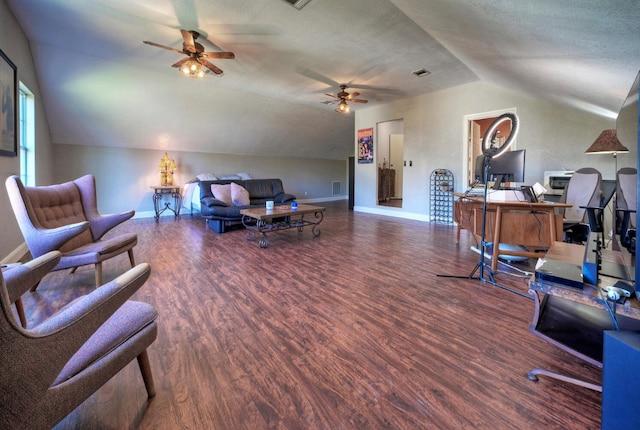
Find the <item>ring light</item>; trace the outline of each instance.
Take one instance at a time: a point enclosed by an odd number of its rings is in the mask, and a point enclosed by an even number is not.
[[[482,151],[485,156],[491,158],[498,157],[510,147],[518,132],[519,124],[517,116],[512,113],[505,113],[496,118],[491,124],[484,136],[482,143]],[[511,131],[504,143],[499,147],[495,147],[491,146],[491,137],[498,127],[499,125],[508,120],[510,120],[512,124]]]

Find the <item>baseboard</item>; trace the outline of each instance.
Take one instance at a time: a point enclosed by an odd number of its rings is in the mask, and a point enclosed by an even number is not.
[[[9,254],[1,260],[0,259],[0,264],[7,264],[20,262],[30,252],[26,243],[24,242],[21,244]]]
[[[331,197],[314,198],[310,199],[295,199],[300,203],[317,203],[331,201],[347,200],[349,196],[333,196]]]

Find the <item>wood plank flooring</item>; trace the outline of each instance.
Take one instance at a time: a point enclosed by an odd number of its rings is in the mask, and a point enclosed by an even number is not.
[[[272,234],[268,249],[246,241],[242,228],[219,236],[207,228],[199,217],[130,220],[116,230],[138,232],[137,261],[150,263],[153,275],[134,297],[158,308],[159,337],[148,351],[158,394],[149,402],[135,360],[59,424],[56,429],[548,429],[596,429],[600,427],[601,394],[542,376],[536,384],[525,377],[532,367],[543,367],[598,382],[602,373],[528,332],[533,312],[533,301],[480,281],[440,278],[437,274],[468,275],[480,257],[469,249],[476,241],[464,231],[460,244],[455,244],[455,227],[351,212],[343,201],[328,203],[318,239],[305,230],[301,236],[294,230]],[[32,325],[80,294],[92,290],[94,270],[82,267],[74,274],[60,271],[47,276],[38,290],[24,296],[27,315]],[[129,267],[126,255],[105,263],[104,278],[111,279]],[[526,281],[499,273],[498,281],[526,294]]]

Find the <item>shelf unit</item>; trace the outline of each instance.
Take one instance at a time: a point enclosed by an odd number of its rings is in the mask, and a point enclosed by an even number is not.
[[[446,169],[435,169],[430,176],[430,218],[432,222],[449,224],[453,224],[453,204],[454,178],[452,172]]]

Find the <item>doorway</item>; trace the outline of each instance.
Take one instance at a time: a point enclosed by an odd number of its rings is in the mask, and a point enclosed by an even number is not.
[[[478,174],[482,173],[482,166],[476,166],[477,157],[482,154],[482,141],[485,133],[496,118],[505,113],[516,113],[516,108],[508,109],[464,116],[466,127],[465,131],[466,139],[466,147],[464,152],[467,156],[466,183],[468,187],[473,187],[476,181]],[[511,133],[511,125],[508,121],[504,121],[498,128],[493,138],[497,146],[501,146],[506,138]],[[515,140],[510,149],[515,149]]]
[[[377,172],[377,204],[381,206],[401,208],[403,203],[403,188],[404,146],[403,120],[394,120],[377,124],[376,131],[377,154],[376,158],[378,167]]]

